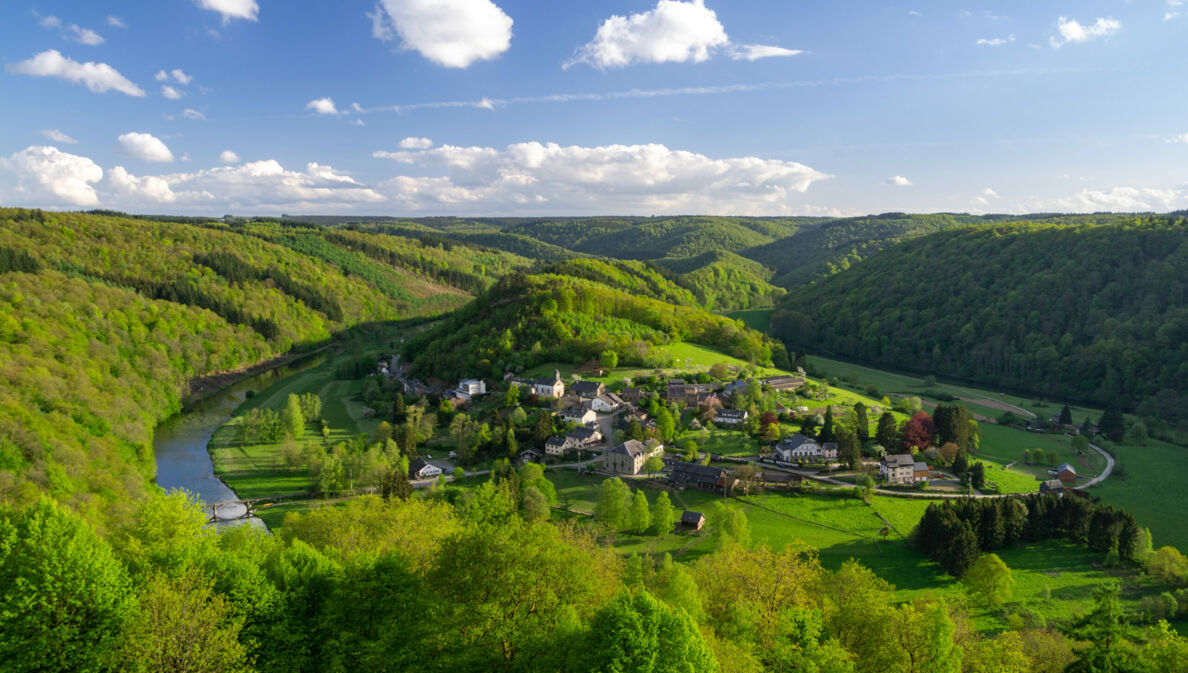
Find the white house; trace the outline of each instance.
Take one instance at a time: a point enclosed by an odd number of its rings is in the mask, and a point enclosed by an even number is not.
[[[572,431],[563,437],[557,436],[549,438],[545,444],[545,453],[549,456],[561,456],[571,451],[591,449],[601,444],[603,436],[596,428],[579,427]]]
[[[718,409],[715,413],[713,421],[715,424],[736,425],[740,424],[748,418],[748,413],[746,410],[730,409]]]
[[[562,420],[566,422],[575,422],[584,425],[588,423],[594,423],[597,419],[597,414],[591,409],[579,404],[568,407],[561,414]]]
[[[778,459],[787,462],[794,462],[809,459],[816,459],[835,460],[838,455],[838,445],[834,443],[821,444],[816,441],[801,434],[796,434],[779,442],[775,448]]]
[[[880,464],[880,473],[889,484],[908,485],[915,483],[916,461],[911,454],[885,455]]]
[[[558,398],[562,397],[564,394],[565,387],[560,375],[559,370],[555,370],[554,375],[551,379],[547,378],[533,380],[530,384],[531,388],[531,392],[539,397]]]
[[[425,479],[435,477],[443,473],[441,468],[426,461],[419,459],[412,462],[409,467],[409,479]]]
[[[622,407],[626,403],[616,394],[612,392],[603,394],[593,399],[590,404],[593,411],[608,413],[613,412]]]
[[[486,394],[487,390],[484,381],[475,379],[463,379],[459,384],[455,392],[456,396],[466,400],[470,400],[477,396]]]

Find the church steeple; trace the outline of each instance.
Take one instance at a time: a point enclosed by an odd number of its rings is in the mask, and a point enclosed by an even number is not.
[[[554,374],[554,380],[555,382],[559,382],[562,380],[559,371],[559,369],[555,369]]]

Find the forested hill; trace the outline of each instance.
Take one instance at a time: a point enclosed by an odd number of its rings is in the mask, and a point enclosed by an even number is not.
[[[155,423],[178,409],[188,379],[233,370],[330,339],[338,332],[361,323],[436,315],[459,307],[505,272],[528,262],[502,252],[434,247],[412,239],[288,227],[265,223],[229,227],[221,224],[163,223],[115,216],[0,209],[0,501],[29,502],[45,491],[101,522],[109,510],[124,508],[147,490],[153,473],[151,438]]]
[[[818,349],[913,371],[928,372],[1108,405],[1118,402],[1144,416],[1152,427],[1188,420],[1188,219],[1163,217],[1130,218],[1106,225],[1033,223],[1005,224],[948,230],[891,247],[865,261],[816,284],[791,291],[785,303],[788,332]]]
[[[661,348],[666,344],[685,340],[711,346],[754,363],[787,366],[787,354],[782,347],[742,323],[695,308],[631,294],[599,282],[557,274],[511,275],[434,329],[409,342],[405,351],[418,375],[448,379],[478,376],[501,376],[506,369],[521,371],[548,361],[564,361],[578,364],[597,359],[612,350],[620,364],[647,367],[666,366],[669,358]]]

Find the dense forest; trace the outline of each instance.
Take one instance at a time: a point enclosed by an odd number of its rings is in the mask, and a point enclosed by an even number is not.
[[[913,371],[933,373],[1108,406],[1118,404],[1143,416],[1153,431],[1188,422],[1188,220],[1169,217],[1131,218],[1109,224],[1017,223],[948,230],[891,247],[844,272],[789,294],[783,306],[781,337],[800,345]]]
[[[288,352],[326,342],[353,325],[435,315],[458,308],[502,274],[527,262],[503,252],[428,244],[418,240],[261,223],[228,225],[209,221],[160,222],[111,214],[79,214],[0,209],[0,500],[28,503],[47,493],[98,523],[119,519],[147,492],[153,473],[151,442],[153,425],[178,409],[191,378],[244,368]]]
[[[784,290],[770,283],[773,272],[762,264],[730,252],[716,251],[685,258],[665,258],[653,261],[654,263],[677,273],[676,282],[690,289],[702,305],[711,310],[721,311],[771,306],[784,294]]]
[[[716,347],[732,355],[758,364],[779,363],[787,366],[787,355],[782,346],[738,322],[700,309],[636,295],[599,282],[554,274],[512,274],[435,328],[410,341],[405,351],[419,373],[448,379],[475,376],[501,376],[506,369],[520,371],[548,361],[584,362],[597,359],[606,351],[615,351],[619,363],[650,367],[668,364],[655,347],[672,342],[688,341]]]
[[[79,516],[48,500],[20,509],[0,504],[0,660],[9,671],[187,671],[312,673],[322,671],[543,671],[583,673],[758,673],[765,670],[834,673],[1047,673],[1091,671],[1177,673],[1188,655],[1188,641],[1162,622],[1134,625],[1119,604],[1117,589],[1103,587],[1090,610],[1060,628],[1016,614],[1001,633],[979,634],[964,600],[923,596],[907,603],[897,600],[894,587],[852,559],[833,571],[823,568],[812,548],[792,545],[776,550],[754,543],[741,509],[717,504],[709,511],[712,548],[688,565],[648,555],[625,557],[596,542],[597,524],[542,520],[531,505],[539,465],[504,471],[452,501],[445,491],[414,499],[368,497],[289,516],[277,536],[247,526],[215,533],[201,508],[183,493],[148,498],[119,526],[103,537]],[[963,580],[971,603],[995,602],[1010,585],[1010,571],[991,553],[974,564]]]

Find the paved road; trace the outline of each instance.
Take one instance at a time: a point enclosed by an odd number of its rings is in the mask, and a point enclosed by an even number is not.
[[[1106,468],[1098,476],[1086,483],[1077,487],[1079,489],[1087,489],[1105,480],[1111,473],[1115,465],[1115,460],[1110,454],[1097,445],[1090,443],[1089,446],[1105,457],[1107,464]]]

